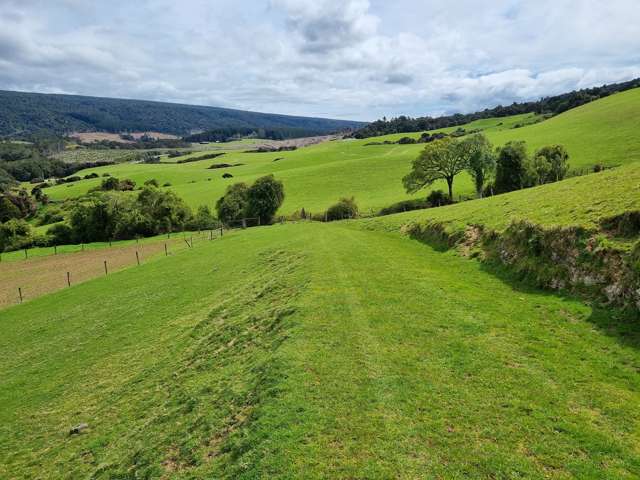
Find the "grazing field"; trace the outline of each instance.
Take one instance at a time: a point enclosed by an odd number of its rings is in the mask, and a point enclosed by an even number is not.
[[[528,220],[545,227],[552,227],[572,225],[579,226],[589,229],[596,229],[602,219],[630,211],[640,211],[640,163],[636,163],[602,172],[574,178],[551,184],[444,207],[410,212],[362,221],[359,224],[367,228],[397,231],[401,226],[411,222],[435,221],[444,223],[450,231],[462,230],[468,225],[481,225],[497,231],[503,230],[513,220]]]
[[[640,441],[640,376],[640,327],[612,309],[600,310],[569,297],[561,297],[516,284],[507,276],[450,253],[442,253],[395,233],[358,230],[349,223],[325,224],[303,223],[251,229],[164,259],[93,280],[0,312],[0,356],[0,477],[9,478],[370,478],[451,478],[636,478],[640,473],[637,445]],[[80,435],[69,435],[69,430],[82,422],[89,426]]]
[[[244,153],[234,150],[214,160],[180,164],[145,165],[141,164],[124,164],[83,171],[81,175],[93,172],[133,179],[139,184],[153,177],[183,197],[193,207],[203,204],[213,205],[229,184],[240,181],[251,182],[260,176],[272,173],[284,183],[287,197],[279,213],[290,214],[302,208],[314,212],[323,211],[341,196],[355,196],[365,214],[405,199],[426,196],[427,192],[411,195],[406,194],[401,183],[402,177],[409,171],[411,162],[422,149],[422,145],[366,145],[372,142],[398,139],[403,136],[419,136],[419,134],[399,134],[390,136],[358,140],[330,141],[289,152],[257,153]],[[560,143],[566,146],[571,157],[569,165],[573,168],[586,168],[595,164],[614,165],[628,164],[640,159],[640,138],[637,134],[637,127],[640,123],[640,89],[634,89],[576,108],[551,119],[517,128],[512,126],[538,121],[535,115],[521,115],[504,118],[482,120],[463,126],[468,129],[483,129],[493,144],[500,145],[509,140],[526,140],[531,150],[547,144]],[[81,195],[99,184],[100,178],[49,188],[46,192],[54,201]],[[456,178],[455,191],[457,195],[471,196],[473,192],[472,182],[465,173]],[[228,169],[208,169],[216,163],[242,164]],[[435,183],[433,189],[446,189],[443,183]],[[231,173],[234,178],[222,179],[224,173]],[[216,143],[210,148],[219,148]]]
[[[174,254],[188,248],[182,237],[177,235],[170,239],[163,238],[147,239],[139,244],[135,242],[120,242],[111,248],[106,244],[99,245],[91,244],[83,247],[77,246],[67,246],[58,249],[58,255],[52,255],[52,249],[32,249],[29,254],[31,258],[25,259],[22,251],[3,255],[3,260],[0,264],[0,301],[0,309],[20,302],[19,287],[24,301],[29,301],[48,293],[68,287],[67,271],[70,275],[69,281],[74,285],[105,274],[104,262],[106,261],[108,273],[112,273],[137,263],[136,251],[140,262],[146,262],[161,254],[165,256],[165,244],[170,255]],[[205,238],[196,236],[194,244]]]

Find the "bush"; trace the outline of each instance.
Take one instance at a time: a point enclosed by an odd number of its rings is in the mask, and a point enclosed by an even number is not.
[[[47,231],[47,236],[49,236],[51,243],[55,245],[61,245],[70,244],[74,242],[74,232],[72,228],[68,225],[63,223],[59,223],[50,227]]]
[[[377,214],[381,216],[387,215],[409,211],[429,208],[429,207],[433,206],[425,199],[412,199],[395,203],[389,206],[382,209]]]
[[[91,179],[98,178],[99,176],[97,173],[93,172],[93,173],[85,175],[83,178],[86,179]]]
[[[18,219],[23,217],[22,213],[18,207],[4,195],[3,197],[0,197],[0,222],[6,222],[13,219]]]
[[[196,213],[189,222],[188,227],[193,230],[204,230],[213,229],[218,227],[219,223],[215,217],[212,213],[208,206],[203,205],[198,208]]]
[[[417,140],[413,138],[409,137],[403,137],[399,139],[397,143],[402,145],[407,144],[413,144],[417,143]]]
[[[134,190],[136,184],[134,181],[127,179],[119,180],[118,178],[109,176],[101,182],[101,185],[92,191],[130,191]]]
[[[349,198],[341,198],[338,202],[330,207],[329,208],[326,213],[326,217],[327,221],[331,221],[347,219],[357,218],[359,213],[357,204],[354,197]]]
[[[145,186],[150,186],[159,187],[159,182],[155,179],[148,179],[150,180],[146,180],[144,183]]]
[[[445,205],[451,204],[452,202],[448,195],[441,190],[434,190],[429,193],[426,200],[431,207],[437,207]]]
[[[29,247],[33,244],[34,240],[33,234],[30,225],[25,221],[21,219],[12,219],[4,223],[0,224],[0,251],[10,251]]]

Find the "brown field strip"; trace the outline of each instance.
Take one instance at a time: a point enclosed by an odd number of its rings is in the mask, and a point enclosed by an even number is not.
[[[155,256],[164,255],[164,246],[166,242],[170,254],[187,248],[183,238],[151,243],[82,251],[73,253],[37,257],[27,260],[22,260],[0,263],[0,309],[19,303],[19,295],[18,288],[22,289],[23,301],[32,300],[43,295],[68,287],[66,272],[70,272],[70,280],[73,285],[101,276],[105,275],[104,262],[106,260],[109,274],[137,264],[136,251],[138,251],[141,263],[149,260]]]

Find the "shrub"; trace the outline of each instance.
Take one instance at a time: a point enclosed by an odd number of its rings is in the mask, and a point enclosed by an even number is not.
[[[34,240],[33,234],[30,225],[25,221],[21,219],[12,219],[8,221],[0,224],[0,251],[10,251],[28,247],[32,245]]]
[[[59,223],[50,227],[47,231],[47,236],[49,236],[51,243],[55,245],[61,245],[70,244],[74,242],[74,232],[72,228],[68,225],[63,223]]]
[[[448,195],[447,195],[441,190],[434,190],[429,193],[426,200],[431,207],[437,207],[445,205],[451,204],[452,202]]]
[[[403,137],[399,139],[397,143],[402,145],[407,144],[413,144],[417,143],[417,140],[413,138],[409,137]]]
[[[233,178],[233,175],[229,173],[224,173],[222,176],[222,178],[226,179]]]
[[[93,173],[85,175],[83,178],[85,179],[89,179],[98,178],[99,176],[97,173],[93,172]]]
[[[395,203],[391,205],[380,210],[378,214],[382,216],[387,215],[409,211],[428,208],[432,206],[426,199],[412,199]]]
[[[328,221],[342,220],[345,219],[357,218],[359,211],[354,197],[349,198],[341,198],[338,202],[330,207],[329,208],[326,213],[326,217]]]
[[[3,197],[0,197],[0,222],[6,222],[13,219],[18,219],[23,217],[22,213],[18,207],[4,195]]]
[[[148,179],[150,180],[146,180],[144,183],[145,186],[150,186],[159,187],[159,182],[155,179]]]
[[[215,217],[212,213],[208,206],[203,205],[198,208],[196,214],[192,218],[188,225],[190,229],[195,230],[203,230],[212,229],[217,227],[219,223]]]

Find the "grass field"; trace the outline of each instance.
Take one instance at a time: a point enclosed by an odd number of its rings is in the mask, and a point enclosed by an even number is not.
[[[640,328],[612,310],[596,310],[575,299],[548,294],[514,283],[506,275],[449,253],[441,253],[394,233],[362,231],[345,224],[305,223],[252,229],[176,256],[96,279],[0,312],[0,356],[0,478],[390,478],[636,478],[640,473],[640,377]],[[83,421],[90,426],[83,434],[70,436],[68,430]]]
[[[407,133],[361,140],[331,141],[290,152],[246,154],[234,149],[218,159],[184,164],[149,165],[139,164],[123,164],[84,171],[82,175],[93,172],[100,174],[107,173],[122,178],[131,178],[139,184],[154,177],[162,184],[166,183],[192,206],[213,205],[229,184],[240,181],[251,182],[262,175],[273,174],[284,182],[287,197],[279,213],[290,214],[302,208],[314,212],[323,211],[341,196],[355,196],[363,211],[368,213],[405,199],[426,196],[426,191],[413,196],[405,193],[401,183],[402,177],[409,171],[411,162],[421,150],[422,145],[365,145],[373,141],[396,140]],[[571,156],[570,162],[571,168],[584,168],[598,163],[611,166],[630,163],[640,159],[640,138],[636,133],[640,118],[640,89],[635,89],[600,100],[569,111],[551,119],[519,128],[511,128],[517,124],[536,122],[535,114],[477,121],[464,126],[468,129],[482,129],[494,144],[499,145],[510,140],[526,140],[531,150],[547,144],[560,143],[566,146]],[[99,178],[47,189],[47,194],[55,200],[78,196],[99,184]],[[464,173],[456,181],[456,195],[472,196],[474,190],[470,180]],[[214,163],[243,164],[229,169],[208,169]],[[234,178],[223,180],[222,173],[232,173]],[[446,189],[445,184],[437,183],[432,188]],[[205,148],[218,149],[219,145],[213,144]],[[416,138],[419,134],[407,134]]]
[[[478,200],[464,202],[449,206],[432,209],[415,211],[367,220],[358,223],[368,228],[396,231],[403,225],[412,222],[434,221],[444,223],[451,231],[462,230],[468,225],[481,225],[497,231],[503,230],[513,220],[528,220],[544,227],[570,226],[581,226],[587,229],[597,229],[599,222],[603,219],[629,211],[640,210],[640,163],[636,163],[594,174],[577,177],[551,184]]]

